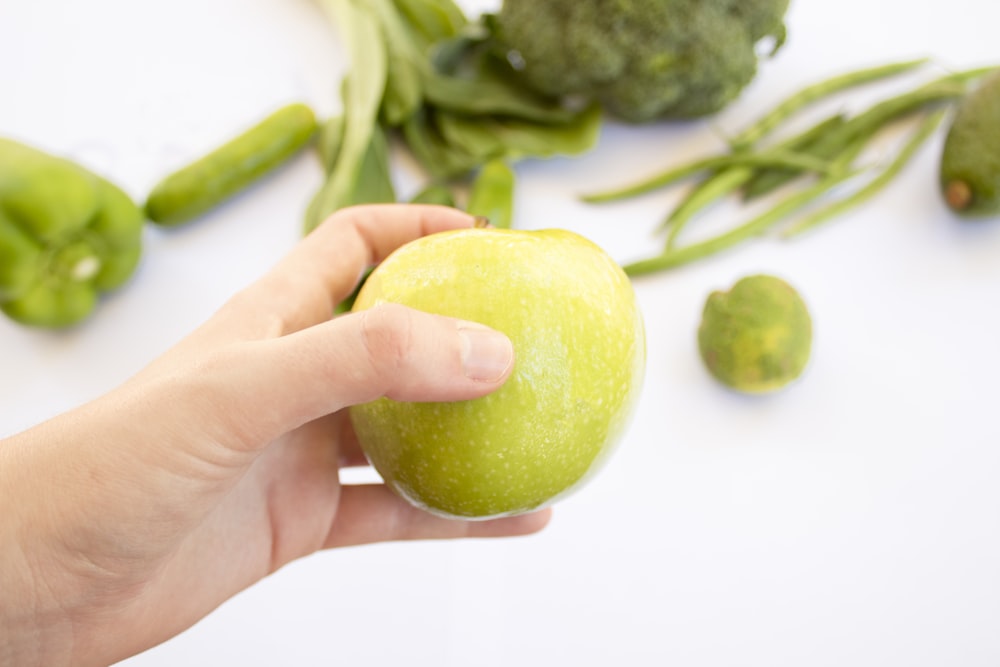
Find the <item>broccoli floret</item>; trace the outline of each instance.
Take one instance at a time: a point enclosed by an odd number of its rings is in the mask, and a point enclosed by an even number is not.
[[[520,73],[526,84],[539,92],[557,97],[580,96],[597,99],[613,114],[628,122],[643,122],[658,118],[690,118],[715,113],[735,98],[757,73],[758,45],[765,37],[773,38],[775,50],[784,41],[783,19],[790,0],[505,0],[493,23],[497,47]]]

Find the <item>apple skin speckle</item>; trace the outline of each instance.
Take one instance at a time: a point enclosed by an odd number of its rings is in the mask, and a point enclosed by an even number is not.
[[[505,333],[514,343],[516,362],[511,377],[498,391],[473,401],[409,403],[382,398],[350,409],[352,423],[369,461],[394,490],[415,505],[442,516],[481,519],[518,514],[544,507],[576,490],[601,467],[616,446],[631,417],[641,389],[645,366],[645,339],[642,319],[630,282],[617,264],[597,245],[577,234],[559,229],[532,231],[489,229],[468,229],[429,235],[400,248],[377,267],[359,294],[353,310],[361,310],[387,301],[430,312],[479,322]]]

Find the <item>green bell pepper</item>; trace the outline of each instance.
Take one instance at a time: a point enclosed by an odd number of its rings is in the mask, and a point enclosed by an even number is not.
[[[93,311],[101,293],[119,287],[131,276],[139,262],[144,215],[132,199],[115,185],[75,163],[11,140],[0,138],[0,311],[19,323],[46,328],[63,328],[80,322]]]

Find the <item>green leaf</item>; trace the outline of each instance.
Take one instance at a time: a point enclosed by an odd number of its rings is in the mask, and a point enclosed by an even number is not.
[[[581,112],[571,121],[563,124],[543,124],[512,118],[500,118],[495,120],[492,127],[498,138],[506,148],[506,155],[513,160],[531,157],[541,158],[559,155],[578,155],[591,149],[597,143],[602,125],[603,115],[600,105],[593,105]]]
[[[318,0],[328,15],[339,27],[339,31],[346,44],[350,62],[343,88],[344,120],[344,139],[329,179],[316,197],[323,197],[317,210],[325,210],[338,203],[351,200],[357,183],[360,165],[370,145],[388,75],[387,52],[384,36],[376,17],[367,9],[368,5],[349,0]],[[314,206],[310,206],[305,225],[305,232],[311,231],[322,219],[313,214]]]
[[[454,207],[455,203],[454,197],[450,188],[443,184],[437,183],[432,183],[419,192],[410,199],[410,203],[419,204],[433,204]]]
[[[435,114],[436,123],[442,138],[448,145],[473,158],[479,163],[484,163],[489,160],[504,155],[505,151],[504,142],[497,135],[494,123],[486,119],[461,115],[445,111],[440,111]]]
[[[462,10],[454,3],[449,0],[393,0],[397,9],[411,26],[415,29],[428,44],[455,36],[467,25],[468,21]]]
[[[354,205],[374,203],[390,203],[396,200],[391,173],[390,157],[387,139],[380,127],[376,126],[371,136],[371,140],[357,166],[356,177],[351,190],[343,191],[334,188],[334,182],[332,178],[316,193],[307,210],[306,219],[309,230],[313,229],[333,213],[339,209]]]
[[[425,98],[429,103],[442,109],[468,115],[501,115],[521,118],[541,123],[565,123],[573,120],[574,112],[553,101],[535,95],[498,78],[482,76],[475,78],[463,78],[432,72],[427,75],[424,85]]]
[[[478,167],[482,162],[479,158],[463,151],[457,146],[449,144],[443,137],[434,120],[434,112],[424,109],[407,120],[403,127],[403,137],[412,154],[435,180],[444,181],[463,176]]]
[[[421,107],[423,99],[423,90],[419,65],[390,47],[388,55],[389,68],[385,91],[382,99],[380,116],[388,126],[398,127]]]

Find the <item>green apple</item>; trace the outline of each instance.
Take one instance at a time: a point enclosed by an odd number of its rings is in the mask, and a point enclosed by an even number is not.
[[[423,237],[398,249],[372,272],[354,303],[355,312],[389,301],[421,310],[481,323],[507,334],[515,349],[515,366],[509,379],[499,390],[482,398],[452,402],[398,402],[384,398],[351,408],[352,422],[363,451],[387,484],[411,503],[442,516],[484,518],[518,514],[548,505],[572,492],[601,467],[626,428],[640,393],[645,367],[645,339],[642,319],[630,282],[618,265],[598,246],[579,235],[560,229],[532,231],[484,228],[450,231]]]

